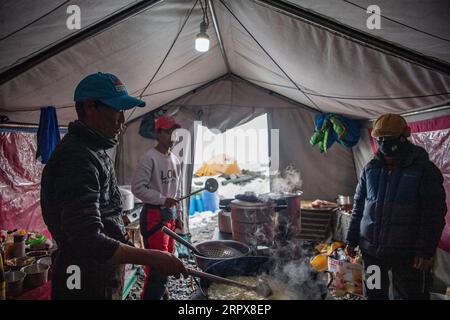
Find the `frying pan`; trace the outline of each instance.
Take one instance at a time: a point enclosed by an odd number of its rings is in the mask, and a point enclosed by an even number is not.
[[[308,277],[309,281],[305,281],[301,283],[293,283],[285,276],[280,271],[280,262],[273,258],[262,256],[248,256],[225,260],[209,266],[205,271],[205,272],[223,277],[238,276],[255,276],[263,274],[274,276],[290,284],[294,290],[299,292],[300,295],[308,299],[317,300],[326,299],[328,288],[333,279],[329,279],[328,282],[321,278],[321,274],[317,273],[312,269],[308,271],[304,270],[298,272],[308,272]],[[211,284],[211,282],[205,279],[200,279],[200,290],[204,298],[208,298],[208,289]]]

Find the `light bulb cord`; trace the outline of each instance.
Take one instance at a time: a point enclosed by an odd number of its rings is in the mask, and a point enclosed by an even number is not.
[[[209,19],[207,9],[208,11],[208,4],[207,0],[199,0],[203,14],[203,20],[201,24],[201,26],[204,25],[205,29],[206,30],[209,26]],[[204,5],[203,2],[203,1],[205,1]]]

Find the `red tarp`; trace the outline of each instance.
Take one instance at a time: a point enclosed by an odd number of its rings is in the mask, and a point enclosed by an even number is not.
[[[42,218],[40,204],[40,181],[41,175],[44,165],[35,159],[37,145],[36,144],[36,133],[30,132],[12,131],[14,132],[0,132],[0,229],[8,230],[18,228],[23,228],[28,231],[33,231],[42,232],[46,230],[46,226]]]

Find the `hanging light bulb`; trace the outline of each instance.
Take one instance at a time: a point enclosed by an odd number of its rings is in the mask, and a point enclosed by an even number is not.
[[[205,52],[209,50],[209,46],[210,42],[208,34],[206,33],[208,26],[206,22],[203,20],[200,24],[200,33],[197,34],[195,41],[195,49],[200,52]]]

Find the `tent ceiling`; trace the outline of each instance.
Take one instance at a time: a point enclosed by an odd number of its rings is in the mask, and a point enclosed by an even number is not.
[[[381,0],[374,1],[370,0],[328,0],[324,1],[308,0],[284,0],[302,8],[306,8],[351,27],[421,53],[450,63],[450,20],[448,16],[450,9],[450,2],[446,0],[411,0],[403,1]],[[381,29],[368,30],[366,23],[368,17],[367,8],[375,3],[381,10]]]
[[[229,66],[224,61],[211,19],[208,33],[211,39],[211,50],[201,55],[192,47],[201,22],[201,10],[198,1],[165,0],[71,46],[0,85],[0,114],[6,114],[12,121],[37,123],[39,119],[39,107],[53,105],[57,107],[60,123],[65,124],[76,116],[73,107],[73,91],[80,79],[89,73],[100,71],[115,73],[127,84],[129,92],[144,99],[148,107],[128,112],[126,117],[131,120],[229,72],[314,109],[362,118],[371,118],[385,112],[404,112],[444,104],[450,100],[450,76],[404,60],[345,36],[276,10],[255,0],[212,0]],[[8,27],[0,35],[5,37],[48,12],[51,12],[29,26],[3,40],[0,56],[0,68],[5,69],[33,53],[73,35],[65,26],[67,4],[63,1],[43,1],[42,5],[25,6],[25,1],[6,0],[1,3],[1,25]],[[441,21],[443,12],[435,12],[440,5],[444,9],[448,4],[433,0],[429,8],[423,6],[429,2],[408,1],[412,7],[423,9],[423,17],[409,7],[401,13],[399,7],[388,1],[381,1],[382,13],[394,19],[400,19],[405,24],[422,19],[416,27],[449,39],[448,20]],[[449,50],[445,50],[445,42],[434,37],[435,44],[406,35],[406,30],[387,24],[377,36],[447,62]],[[298,1],[289,2],[335,19],[356,28],[363,22],[346,8],[348,1]],[[133,6],[139,1],[90,1],[77,1],[86,17],[85,27],[101,21],[115,12]],[[26,14],[15,20],[14,13],[24,9]],[[352,0],[360,6],[366,5],[365,1]]]

